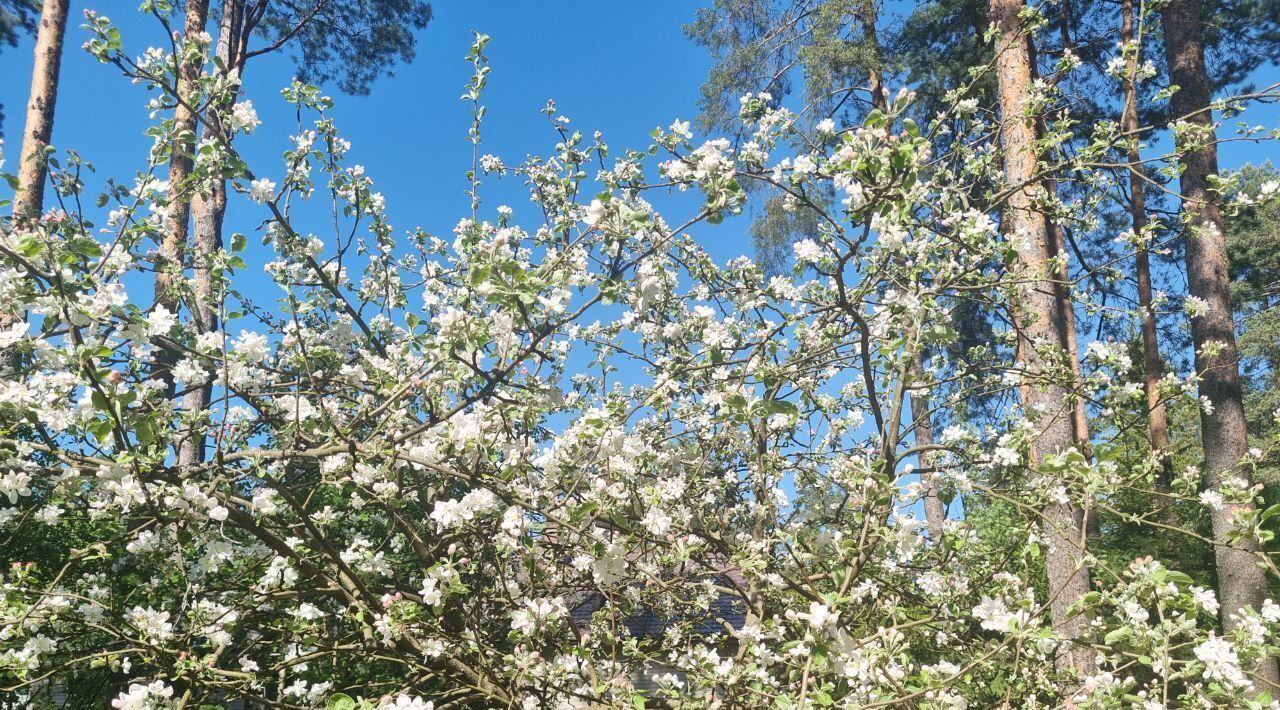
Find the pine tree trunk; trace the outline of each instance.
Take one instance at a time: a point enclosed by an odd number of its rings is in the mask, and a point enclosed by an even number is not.
[[[1071,397],[1073,434],[1076,446],[1087,459],[1092,458],[1086,403],[1083,393],[1083,370],[1080,358],[1073,300],[1071,298],[1071,278],[1066,246],[1065,228],[1057,221],[1045,215],[1051,246],[1050,258],[1057,264],[1056,282],[1054,291],[1060,315],[1059,328],[1072,375],[1072,388],[1079,391]],[[1097,538],[1101,534],[1099,518],[1096,510],[1091,506],[1084,511],[1086,532],[1089,538]],[[1028,37],[1026,43],[1032,80],[1038,79],[1036,45]],[[1063,14],[1059,27],[1063,48],[1071,48],[1068,17]],[[1057,182],[1051,178],[1045,178],[1042,184],[1051,202],[1057,202]],[[1035,134],[1042,137],[1048,127],[1043,115],[1036,115]],[[1064,2],[1063,12],[1068,12]]]
[[[1140,125],[1138,111],[1136,78],[1140,51],[1134,51],[1127,60],[1124,87],[1124,103],[1122,126],[1132,142],[1128,150],[1131,227],[1137,238],[1135,259],[1137,290],[1141,321],[1144,373],[1144,390],[1147,402],[1149,443],[1152,451],[1160,460],[1161,465],[1157,478],[1157,488],[1167,491],[1171,480],[1171,460],[1168,455],[1169,440],[1167,414],[1159,392],[1159,384],[1163,377],[1163,364],[1159,352],[1157,325],[1153,309],[1152,281],[1149,253],[1146,240],[1141,238],[1146,225],[1145,188],[1141,164],[1142,160],[1139,145]],[[1135,9],[1133,0],[1122,0],[1121,41],[1126,46],[1135,40],[1134,17]]]
[[[67,21],[69,0],[44,0],[34,53],[34,63],[21,152],[18,178],[19,182],[13,205],[15,220],[20,223],[39,218],[43,211],[47,166],[43,151],[50,143],[53,129],[64,34]]]
[[[227,201],[226,181],[215,179],[208,192],[198,192],[192,202],[193,224],[193,272],[192,297],[189,308],[197,333],[211,333],[219,328],[218,306],[210,260],[223,246],[222,230]],[[238,83],[239,76],[237,51],[240,45],[240,31],[243,20],[243,0],[225,0],[223,8],[216,53],[232,80]],[[179,447],[179,466],[190,466],[205,460],[206,437],[203,425],[196,424]],[[190,414],[206,412],[211,402],[212,386],[206,385],[191,390],[184,396],[183,410]],[[223,129],[218,116],[230,107],[224,104],[210,110],[210,120],[227,141],[231,140],[230,132]]]
[[[157,254],[154,288],[157,303],[173,313],[179,313],[181,299],[177,285],[183,278],[185,253],[188,247],[191,198],[188,183],[193,167],[193,153],[198,126],[195,109],[198,91],[198,79],[202,70],[200,60],[184,62],[179,69],[176,87],[176,102],[168,179],[170,200],[167,212],[167,231]],[[189,0],[186,8],[183,38],[187,40],[204,31],[208,14],[208,0]],[[170,371],[177,359],[177,353],[163,347],[156,352],[155,372],[168,383],[170,397],[174,393]]]
[[[946,518],[946,506],[940,496],[940,490],[935,473],[931,470],[930,451],[921,451],[918,457],[921,470],[921,481],[924,487],[923,504],[927,526],[932,536],[936,541],[943,534]],[[912,389],[910,410],[913,423],[914,445],[918,447],[930,446],[935,442],[930,417],[931,404],[927,392],[924,388]],[[923,364],[923,354],[913,357],[910,366],[910,376],[914,385],[927,381]]]
[[[1070,282],[1069,261],[1066,256],[1064,233],[1062,225],[1050,221],[1048,225],[1053,250],[1050,257],[1058,259],[1057,282],[1055,292],[1061,317],[1059,322],[1064,345],[1072,372],[1075,387],[1083,387],[1083,370],[1079,355],[1078,339],[1075,321],[1074,305],[1070,295]],[[1072,422],[1074,437],[1077,446],[1087,457],[1091,456],[1090,438],[1085,397],[1072,395]],[[1046,187],[1051,187],[1055,184],[1050,180],[1045,180]],[[1057,191],[1050,189],[1051,194]]]
[[[1201,408],[1202,441],[1209,484],[1216,489],[1223,480],[1234,476],[1249,480],[1249,470],[1240,463],[1249,450],[1230,295],[1227,250],[1218,196],[1211,190],[1210,179],[1219,173],[1211,107],[1211,89],[1205,65],[1200,4],[1195,0],[1171,0],[1163,9],[1165,53],[1171,82],[1181,88],[1170,98],[1171,115],[1202,130],[1192,149],[1182,156],[1181,197],[1187,235],[1185,255],[1189,294],[1206,302],[1205,313],[1191,319],[1196,369],[1200,377],[1199,392],[1211,402],[1213,409]],[[1267,579],[1255,561],[1260,548],[1255,540],[1227,544],[1237,514],[1253,509],[1252,504],[1226,505],[1211,514],[1223,625],[1229,629],[1237,625],[1232,613],[1245,606],[1259,608],[1267,593]],[[1268,691],[1280,686],[1280,672],[1273,657],[1263,661],[1255,673]]]
[[[1024,7],[1022,0],[991,0],[991,15],[997,29],[996,65],[1004,156],[1005,179],[1013,191],[1003,209],[1010,235],[1018,241],[1019,266],[1028,280],[1016,298],[1023,312],[1018,319],[1021,364],[1034,380],[1024,388],[1024,410],[1037,417],[1038,434],[1032,443],[1032,462],[1036,467],[1048,456],[1069,450],[1075,445],[1074,408],[1071,389],[1043,375],[1052,367],[1037,351],[1037,344],[1067,351],[1055,271],[1049,260],[1057,249],[1045,215],[1034,207],[1033,198],[1037,171],[1036,118],[1028,113],[1026,101],[1030,94],[1032,71],[1029,42],[1022,30],[1019,14]],[[1083,563],[1085,539],[1083,512],[1074,503],[1052,504],[1043,511],[1044,532],[1049,546],[1046,560],[1052,621],[1057,634],[1067,640],[1078,640],[1088,631],[1084,618],[1071,615],[1067,609],[1089,591],[1089,574]],[[1093,653],[1087,646],[1071,644],[1056,659],[1059,670],[1083,673],[1093,667]]]
[[[929,452],[923,450],[918,457],[924,491],[923,501],[927,526],[935,540],[941,538],[946,518],[946,507],[941,500],[939,487],[936,476],[929,470]],[[877,17],[874,10],[868,9],[862,16],[864,34],[875,56],[873,66],[868,73],[870,96],[873,109],[884,111],[888,110],[888,98],[879,66],[880,58],[880,48],[876,26]],[[912,390],[910,406],[914,441],[917,447],[929,446],[935,442],[929,413],[930,407],[928,396],[924,388]],[[914,384],[926,381],[923,363],[924,351],[919,349],[910,363],[909,375]]]
[[[51,142],[54,121],[63,42],[68,11],[69,0],[45,0],[42,8],[34,55],[34,62],[18,172],[18,184],[13,202],[14,225],[20,227],[40,219],[44,208],[44,194],[47,171],[45,149]],[[24,316],[0,312],[0,326],[6,326]]]
[[[1075,321],[1074,304],[1070,296],[1071,280],[1068,260],[1066,254],[1064,228],[1054,220],[1047,220],[1051,248],[1050,259],[1056,259],[1057,269],[1055,288],[1055,297],[1060,315],[1059,330],[1072,374],[1072,389],[1082,390],[1084,380]],[[1071,393],[1071,422],[1075,446],[1091,461],[1092,453],[1085,398],[1082,391]],[[1089,539],[1095,539],[1101,536],[1100,520],[1096,508],[1091,505],[1083,511],[1086,534]],[[1051,198],[1056,199],[1056,182],[1047,178],[1043,183]],[[1039,121],[1037,131],[1043,131],[1043,121]]]
[[[873,109],[884,111],[887,110],[887,91],[884,85],[880,68],[881,56],[881,50],[878,39],[878,32],[876,27],[877,13],[874,6],[868,6],[864,11],[862,18],[864,34],[873,54],[873,65],[868,74],[870,98]]]

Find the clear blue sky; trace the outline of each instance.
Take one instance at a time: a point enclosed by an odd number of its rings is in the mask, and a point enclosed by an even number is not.
[[[707,54],[684,38],[681,25],[690,20],[698,3],[676,0],[604,3],[591,1],[519,2],[444,0],[433,3],[436,18],[418,37],[416,61],[396,67],[396,77],[381,79],[366,97],[346,97],[334,90],[338,127],[354,145],[353,160],[365,165],[386,197],[392,222],[399,230],[417,226],[443,234],[468,212],[464,174],[470,165],[470,145],[463,140],[470,123],[469,107],[458,99],[471,70],[464,60],[474,29],[493,36],[488,53],[494,68],[484,102],[489,106],[483,148],[516,165],[528,154],[550,154],[555,140],[539,110],[551,98],[585,135],[601,129],[614,150],[647,145],[649,131],[678,117],[695,116],[699,85],[710,64]],[[130,180],[151,141],[141,133],[147,125],[146,92],[78,48],[87,37],[79,14],[87,5],[119,22],[131,55],[140,55],[149,45],[166,46],[154,20],[140,15],[133,0],[73,0],[53,142],[60,148],[76,148],[97,166],[99,175]],[[279,174],[279,156],[293,131],[294,117],[277,93],[293,76],[288,58],[278,55],[252,60],[245,76],[246,90],[265,123],[255,135],[236,142],[257,173]],[[0,53],[0,102],[4,103],[7,169],[14,170],[30,76],[32,42]],[[528,200],[509,179],[496,195],[509,201],[519,217]],[[248,231],[253,225],[237,222],[233,209],[231,229]],[[745,237],[736,254],[751,251]]]

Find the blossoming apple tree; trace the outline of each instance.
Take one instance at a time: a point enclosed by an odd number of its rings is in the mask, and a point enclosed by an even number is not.
[[[1075,545],[1095,587],[1064,605],[1044,563],[1052,547],[1074,542],[1044,524],[1044,510],[1064,501],[1093,510],[1121,491],[1149,490],[1158,464],[1119,465],[1105,447],[1029,456],[1050,413],[1019,405],[1019,393],[1042,382],[1074,383],[1084,398],[1116,408],[1138,394],[1118,381],[1128,356],[1112,342],[1090,342],[1079,382],[1064,355],[1044,343],[1032,369],[1018,353],[1017,321],[1007,318],[997,341],[966,351],[963,371],[941,354],[958,338],[949,314],[975,301],[997,315],[1016,312],[1021,287],[1045,276],[1017,267],[1021,236],[1000,229],[1009,194],[987,118],[959,93],[948,112],[918,126],[906,90],[860,125],[822,124],[811,134],[767,96],[745,96],[740,115],[751,141],[695,140],[686,122],[655,131],[651,145],[618,153],[547,106],[552,152],[511,166],[481,151],[486,36],[478,35],[469,57],[475,71],[463,97],[475,106],[472,208],[448,236],[393,229],[383,197],[330,116],[331,99],[300,83],[281,92],[301,117],[277,165],[249,165],[231,145],[233,132],[264,131],[250,101],[203,103],[190,185],[165,185],[166,123],[132,185],[113,185],[94,205],[80,154],[49,160],[56,201],[38,222],[6,227],[0,247],[4,372],[0,396],[0,517],[9,554],[0,607],[0,688],[17,702],[41,703],[84,682],[106,688],[113,708],[219,707],[233,700],[278,708],[629,707],[1147,706],[1270,703],[1250,670],[1276,648],[1280,606],[1226,610],[1241,622],[1221,632],[1215,592],[1150,558],[1113,569]],[[171,198],[223,178],[263,225],[260,248],[238,233],[204,265],[214,280],[209,303],[187,287],[178,313],[150,301],[149,281]],[[816,232],[796,245],[793,274],[768,277],[746,257],[718,264],[697,241],[743,208],[746,182],[768,183],[818,218]],[[159,49],[134,61],[108,18],[91,15],[89,51],[152,89],[158,106],[173,106],[177,61]],[[1118,149],[1123,138],[1101,126],[1078,154],[1044,169],[1077,177]],[[918,511],[924,473],[940,481],[953,510],[940,535],[928,534]],[[926,390],[947,427],[935,443],[916,443],[905,403]],[[482,182],[520,181],[531,201],[517,207],[487,205]],[[1270,539],[1275,508],[1239,518],[1240,539]],[[1001,402],[990,421],[966,420],[961,405],[978,393]],[[242,287],[261,270],[277,290],[275,304],[254,303]],[[985,500],[1011,512],[995,530],[967,519]],[[1086,673],[1059,670],[1053,661],[1074,649],[1093,659]],[[1188,474],[1163,495],[1196,501],[1199,481]],[[1166,397],[1193,399],[1194,378],[1169,377]],[[211,387],[207,409],[184,410],[184,391]],[[232,91],[210,60],[202,92]],[[196,464],[178,464],[180,447],[204,440]],[[217,313],[215,331],[193,325],[193,308]],[[658,619],[658,633],[634,634],[628,619]],[[309,211],[333,216],[330,232],[313,233]],[[1051,139],[1082,129],[1066,121],[1049,125]],[[1248,503],[1257,492],[1244,484],[1226,493]],[[1084,633],[1060,633],[1069,620],[1083,620]],[[922,350],[932,353],[922,374],[912,367]],[[1057,203],[1064,216],[1091,207]],[[194,39],[180,53],[209,51]]]

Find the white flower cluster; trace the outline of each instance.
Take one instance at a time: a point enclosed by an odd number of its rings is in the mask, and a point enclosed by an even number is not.
[[[459,526],[486,515],[497,509],[499,502],[493,492],[485,488],[478,488],[467,493],[460,499],[436,501],[429,517],[436,523],[437,529],[442,530]]]

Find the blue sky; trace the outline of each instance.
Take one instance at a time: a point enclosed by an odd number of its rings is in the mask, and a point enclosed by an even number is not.
[[[378,80],[367,97],[347,97],[334,90],[336,124],[353,145],[352,161],[363,164],[386,197],[392,222],[399,230],[418,226],[443,235],[469,211],[464,173],[470,166],[471,147],[464,139],[471,120],[469,105],[458,99],[471,72],[464,59],[475,29],[493,36],[488,52],[493,69],[484,102],[488,107],[482,148],[514,165],[529,154],[550,154],[556,140],[540,111],[549,98],[587,135],[600,129],[614,151],[648,145],[650,131],[679,117],[691,120],[696,112],[699,85],[711,63],[706,52],[685,39],[681,28],[698,4],[675,0],[617,3],[589,2],[434,2],[435,19],[418,37],[416,61],[396,68],[396,77]],[[70,19],[53,143],[60,148],[76,148],[97,166],[98,176],[131,179],[151,141],[145,137],[147,93],[78,48],[87,37],[78,15]],[[279,156],[295,126],[293,113],[277,93],[293,76],[293,66],[283,54],[252,60],[245,75],[246,92],[265,123],[254,135],[236,142],[258,174],[279,173]],[[0,54],[0,100],[5,106],[4,130],[9,171],[16,160],[32,60],[30,41]],[[156,21],[136,13],[133,0],[73,2],[74,13],[88,4],[119,23],[131,55],[139,55],[150,45],[165,46]],[[527,200],[514,179],[486,186],[496,196],[485,201],[489,209],[508,199],[519,218]],[[738,231],[743,241],[733,253],[751,252],[744,221]],[[247,231],[257,223],[239,223],[233,207],[231,229]]]

